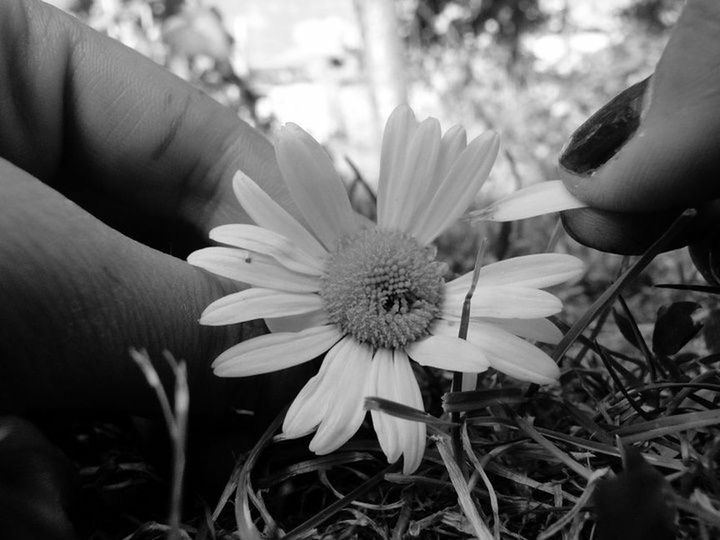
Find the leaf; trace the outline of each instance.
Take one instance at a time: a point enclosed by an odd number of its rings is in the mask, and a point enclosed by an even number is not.
[[[628,317],[618,311],[617,309],[613,308],[612,311],[614,320],[623,337],[632,345],[637,349],[641,350],[641,346],[638,341],[632,323]]]
[[[623,456],[624,470],[614,478],[607,478],[598,482],[594,498],[597,516],[598,536],[599,540],[672,540],[676,539],[674,492],[664,476],[648,464],[637,449],[625,446],[622,450]]]
[[[691,315],[702,306],[694,302],[683,301],[674,303],[669,306],[663,306],[659,309],[652,340],[654,353],[664,355],[673,355],[680,351],[702,328],[702,324],[694,322]]]
[[[703,333],[705,344],[709,352],[713,354],[720,352],[720,309],[712,309],[704,320]]]

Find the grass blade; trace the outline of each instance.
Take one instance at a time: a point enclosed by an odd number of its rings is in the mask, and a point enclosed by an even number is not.
[[[447,470],[452,484],[458,496],[458,501],[466,517],[470,523],[475,533],[476,537],[480,540],[493,540],[493,536],[489,529],[480,516],[474,502],[471,497],[469,487],[461,469],[456,460],[455,455],[450,446],[446,438],[438,437],[436,443],[441,457]]]
[[[570,329],[555,349],[553,356],[554,360],[559,361],[578,337],[597,316],[612,303],[625,285],[637,277],[654,258],[668,247],[673,240],[689,223],[698,213],[693,209],[688,209],[683,212],[671,225],[663,235],[651,245],[641,257],[617,280],[603,293]]]

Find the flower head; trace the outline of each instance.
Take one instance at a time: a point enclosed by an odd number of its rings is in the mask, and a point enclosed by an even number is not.
[[[272,333],[240,343],[221,354],[212,364],[216,375],[230,377],[250,376],[291,367],[327,353],[318,373],[308,381],[291,405],[283,424],[283,434],[290,439],[315,432],[309,448],[320,455],[336,450],[356,432],[365,417],[364,396],[377,396],[423,409],[422,397],[410,362],[452,371],[481,372],[491,366],[521,380],[552,384],[558,377],[558,368],[546,354],[523,338],[553,343],[560,338],[559,331],[545,318],[561,310],[561,301],[542,289],[579,275],[583,264],[566,254],[531,255],[490,264],[481,269],[473,301],[467,341],[457,338],[463,300],[471,279],[470,273],[445,284],[445,265],[437,261],[431,242],[465,212],[487,177],[498,152],[498,136],[488,131],[467,144],[465,131],[457,126],[441,135],[438,121],[431,118],[418,123],[409,107],[401,106],[390,115],[383,139],[376,225],[353,212],[345,189],[324,149],[301,128],[288,124],[280,134],[276,149],[280,170],[304,223],[293,218],[244,173],[237,172],[233,185],[241,205],[257,225],[223,225],[211,231],[210,238],[232,247],[210,247],[193,253],[187,261],[211,272],[249,284],[250,288],[214,301],[202,314],[201,323],[213,326],[264,318]],[[417,468],[425,451],[425,425],[371,411],[380,446],[391,463],[404,456],[403,469],[407,475]]]

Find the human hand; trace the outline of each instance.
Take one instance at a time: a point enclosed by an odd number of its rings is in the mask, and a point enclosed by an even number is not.
[[[0,341],[0,409],[15,412],[82,410],[108,410],[143,413],[155,410],[154,396],[128,354],[128,347],[147,348],[162,376],[168,377],[160,352],[165,349],[188,362],[192,413],[210,414],[229,406],[255,410],[261,399],[265,411],[273,411],[298,391],[304,377],[282,376],[229,381],[214,377],[209,363],[226,348],[262,330],[262,324],[225,328],[200,327],[197,319],[208,304],[239,286],[192,267],[181,259],[201,245],[212,226],[246,221],[232,192],[230,180],[238,168],[257,180],[267,192],[292,212],[270,143],[229,111],[158,66],[121,45],[98,34],[58,10],[35,0],[4,0],[0,2]]]
[[[628,89],[607,104],[574,133],[560,159],[560,176],[571,193],[592,208],[563,212],[563,222],[569,233],[583,243],[601,250],[625,254],[639,254],[662,233],[682,210],[689,207],[699,208],[699,217],[679,242],[690,243],[694,259],[707,258],[720,217],[717,199],[720,195],[720,63],[720,4],[713,0],[689,0],[675,28],[652,77]]]

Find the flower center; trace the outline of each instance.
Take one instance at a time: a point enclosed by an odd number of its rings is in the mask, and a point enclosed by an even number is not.
[[[320,293],[331,321],[362,343],[366,343],[375,348],[400,348],[426,335],[432,322],[439,314],[443,296],[444,282],[442,278],[446,265],[434,260],[434,248],[421,246],[415,239],[405,233],[374,229],[368,229],[341,240],[337,249],[329,257]]]

